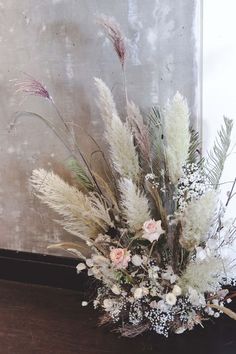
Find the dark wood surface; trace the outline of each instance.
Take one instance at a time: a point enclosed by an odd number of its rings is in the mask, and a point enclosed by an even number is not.
[[[70,289],[78,289],[78,285],[81,291],[85,289],[87,285],[87,277],[85,273],[81,273],[79,283],[78,281],[78,277],[76,273],[75,268],[78,263],[78,259],[51,255],[46,255],[35,253],[24,252],[4,249],[0,249],[0,279],[10,280],[43,285],[47,285],[55,287]]]
[[[205,326],[205,330],[200,327],[191,332],[180,335],[172,335],[167,339],[154,334],[146,334],[134,339],[121,338],[117,335],[109,332],[108,328],[97,328],[98,313],[90,307],[81,307],[81,302],[84,298],[84,294],[77,291],[23,283],[1,280],[0,285],[0,354],[31,354],[35,353],[50,354],[68,354],[72,353],[87,354],[102,354],[107,353],[118,354],[173,354],[195,354],[236,354],[236,323],[228,318],[224,317],[215,321],[215,325],[209,322]]]

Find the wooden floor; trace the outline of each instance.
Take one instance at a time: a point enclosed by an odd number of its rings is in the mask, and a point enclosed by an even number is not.
[[[181,354],[236,354],[236,323],[225,317],[216,321],[215,325],[208,322],[205,329],[198,328],[194,331],[181,335],[172,335],[169,339],[153,334],[147,334],[134,339],[120,338],[105,328],[97,328],[97,313],[90,307],[81,307],[82,295],[74,291],[0,280],[0,354],[7,354],[50,354],[68,354],[72,353],[87,354],[103,354],[107,353],[118,354]]]

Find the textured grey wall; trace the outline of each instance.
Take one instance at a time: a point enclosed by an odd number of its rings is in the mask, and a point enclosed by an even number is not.
[[[69,153],[52,133],[39,121],[26,117],[19,122],[10,134],[7,127],[15,110],[31,110],[52,119],[56,123],[57,119],[54,111],[47,101],[33,97],[24,101],[19,108],[22,99],[14,94],[13,83],[9,81],[21,76],[21,71],[31,74],[46,85],[66,120],[81,124],[99,139],[102,128],[94,101],[93,76],[101,77],[112,89],[119,107],[123,106],[122,80],[119,64],[110,44],[104,37],[95,22],[96,16],[101,13],[113,16],[120,22],[128,39],[129,53],[127,68],[128,91],[131,98],[138,103],[143,111],[148,111],[153,104],[164,104],[167,98],[178,90],[187,96],[192,112],[192,121],[198,119],[199,97],[198,67],[199,43],[199,0],[193,0],[73,0],[6,0],[0,2],[0,108],[1,143],[0,148],[1,161],[0,176],[0,248],[6,248],[47,253],[46,247],[49,243],[72,238],[51,221],[52,214],[36,200],[32,197],[27,182],[33,168],[52,167],[64,174],[62,166]],[[77,131],[83,150],[91,150],[92,148],[82,132]]]

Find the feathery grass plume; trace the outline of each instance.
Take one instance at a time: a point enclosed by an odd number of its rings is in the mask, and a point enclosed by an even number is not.
[[[190,142],[189,121],[189,111],[188,106],[186,101],[178,91],[171,102],[168,102],[164,116],[164,134],[166,149],[166,154],[168,170],[171,182],[175,185],[182,174],[182,168],[188,158],[188,154]]]
[[[110,188],[109,184],[104,180],[101,176],[94,172],[94,175],[98,183],[100,188],[102,191],[103,195],[108,203],[113,207],[119,214],[120,211],[117,202],[117,198],[116,191]]]
[[[128,126],[122,122],[116,111],[114,101],[111,93],[109,89],[102,80],[94,79],[98,89],[99,99],[99,104],[100,112],[104,120],[106,129],[106,139],[110,147],[110,152],[111,160],[113,164],[116,171],[123,177],[130,178],[133,180],[137,180],[138,178],[140,168],[139,167],[138,155],[137,155],[133,140],[133,136]],[[106,109],[104,110],[105,105]]]
[[[165,159],[163,133],[163,128],[162,119],[160,111],[157,107],[153,107],[149,115],[148,116],[149,122],[148,126],[150,139],[151,149],[152,168],[154,172],[156,175],[160,175],[162,168],[163,170]]]
[[[75,255],[80,259],[86,260],[86,256],[84,255],[89,255],[89,254],[91,251],[89,247],[84,242],[83,245],[81,241],[81,243],[69,242],[61,242],[63,243],[54,244],[47,246],[47,249],[61,249]],[[80,251],[83,250],[82,252]]]
[[[193,262],[189,263],[185,271],[178,281],[178,284],[184,292],[187,292],[189,287],[196,289],[200,293],[209,292],[213,292],[217,291],[220,287],[219,283],[222,278],[223,268],[223,264],[221,259],[217,258],[210,258],[200,262]]]
[[[53,101],[52,98],[47,90],[38,80],[34,79],[31,75],[27,74],[25,74],[26,78],[23,80],[16,80],[15,87],[16,85],[17,89],[16,92],[23,93],[25,96],[30,95],[37,96],[48,99],[48,100]]]
[[[86,190],[93,190],[94,188],[94,186],[92,182],[86,173],[84,169],[76,159],[72,158],[70,158],[67,162],[67,166],[74,175],[75,175],[76,179],[80,186]]]
[[[111,159],[115,169],[123,177],[130,178],[134,181],[138,181],[140,169],[139,165],[138,156],[134,145],[132,133],[127,125],[123,123],[117,115],[113,115],[110,126],[107,127],[106,136],[107,140],[110,145],[110,149]]]
[[[98,98],[97,103],[101,116],[104,121],[105,124],[110,124],[111,119],[113,115],[118,115],[116,108],[116,107],[112,94],[110,90],[104,82],[104,81],[98,78],[94,78],[96,89],[97,87],[98,93]]]
[[[139,109],[132,101],[127,103],[127,120],[131,127],[131,129],[134,135],[135,139],[136,142],[141,155],[144,161],[150,165],[151,161],[150,148],[150,144],[148,130],[145,124],[144,123],[143,118]]]
[[[123,209],[123,212],[129,226],[134,230],[139,230],[143,227],[144,222],[150,219],[150,213],[148,201],[147,197],[141,192],[131,179],[125,178],[121,180],[119,185],[121,193],[121,205]]]
[[[110,216],[109,211],[107,204],[105,200],[102,196],[97,193],[95,193],[91,192],[89,196],[89,200],[91,204],[93,212],[93,217],[103,221],[105,225],[107,225],[111,227],[114,227],[114,225],[112,221]]]
[[[217,202],[217,196],[215,191],[211,191],[206,192],[202,197],[197,200],[193,200],[188,204],[183,213],[182,218],[182,224],[183,228],[182,231],[182,235],[180,239],[180,243],[182,247],[189,251],[193,249],[197,246],[206,238],[212,223],[215,214]]]
[[[30,182],[34,190],[34,194],[45,204],[62,216],[63,220],[58,222],[63,226],[65,230],[78,237],[86,241],[90,238],[95,238],[99,232],[105,231],[108,227],[103,219],[98,218],[96,210],[88,197],[74,187],[66,183],[58,176],[52,172],[49,172],[43,169],[33,170]]]
[[[216,139],[212,150],[209,154],[205,165],[206,175],[207,178],[214,188],[217,189],[223,170],[231,140],[230,141],[233,125],[233,120],[224,117],[224,124],[221,128]]]
[[[168,228],[167,216],[167,212],[165,208],[164,207],[163,202],[161,198],[159,190],[157,188],[153,188],[153,184],[148,181],[145,181],[145,186],[147,190],[152,198],[156,206],[156,209],[158,213],[158,218],[160,218],[164,227],[165,230],[169,229]]]
[[[126,51],[124,37],[122,33],[119,25],[113,17],[108,17],[104,15],[101,15],[96,21],[100,24],[104,31],[106,36],[109,38],[117,54],[119,59],[122,66],[123,68],[125,61],[126,55]]]

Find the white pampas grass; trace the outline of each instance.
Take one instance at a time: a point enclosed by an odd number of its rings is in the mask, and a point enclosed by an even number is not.
[[[188,106],[186,101],[178,91],[171,102],[168,102],[164,116],[164,135],[166,147],[166,155],[169,175],[172,183],[175,184],[177,183],[182,174],[182,168],[186,161],[187,160],[190,142],[189,121],[189,111]]]
[[[96,85],[98,89],[99,97],[99,106],[100,112],[104,120],[106,128],[106,138],[108,143],[110,147],[110,152],[111,160],[113,164],[116,171],[123,177],[129,178],[133,180],[138,180],[139,170],[140,170],[139,165],[138,156],[134,145],[132,133],[127,125],[123,123],[117,113],[112,95],[109,89],[101,79],[95,79]]]
[[[217,291],[220,287],[219,281],[221,281],[223,273],[223,264],[221,259],[217,258],[209,258],[199,263],[195,262],[189,263],[184,273],[180,279],[179,278],[178,284],[185,293],[188,289],[190,287],[197,290],[200,293],[209,292],[213,292]]]
[[[140,152],[141,156],[145,162],[150,164],[151,162],[151,157],[149,135],[148,130],[145,124],[139,108],[131,101],[132,102],[128,102],[127,107],[127,118],[128,122],[130,125]]]
[[[104,123],[109,125],[113,115],[118,115],[116,108],[116,107],[112,94],[110,90],[104,82],[104,81],[98,78],[94,78],[95,85],[97,89],[98,93],[98,99],[96,103],[97,103],[100,113],[101,116],[104,121]]]
[[[108,207],[103,197],[97,193],[90,193],[89,196],[89,200],[91,204],[93,213],[93,217],[99,219],[97,220],[102,220],[103,223],[105,223],[105,225],[109,225],[110,227],[114,227],[114,225],[110,218],[109,211]]]
[[[90,238],[95,238],[99,232],[107,230],[108,226],[111,222],[104,205],[102,205],[101,201],[95,199],[95,195],[91,195],[91,197],[85,195],[74,187],[66,183],[58,176],[52,172],[49,172],[43,169],[33,170],[30,182],[34,190],[34,194],[45,204],[62,216],[63,220],[58,222],[63,225],[65,230],[77,236],[86,241]]]
[[[148,201],[146,197],[130,179],[121,180],[119,185],[121,193],[121,204],[123,209],[123,213],[125,217],[130,228],[137,231],[141,229],[145,221],[149,220],[151,218],[149,208]]]
[[[211,224],[213,220],[217,203],[217,196],[215,191],[209,191],[204,195],[200,199],[191,201],[184,210],[183,215],[182,224],[183,228],[182,231],[182,235],[180,241],[181,244],[185,249],[190,250],[199,245],[200,242],[205,240],[209,231]]]

